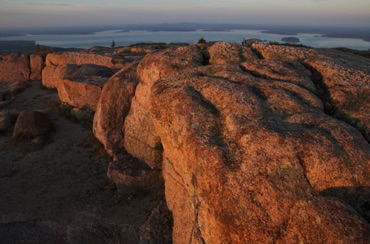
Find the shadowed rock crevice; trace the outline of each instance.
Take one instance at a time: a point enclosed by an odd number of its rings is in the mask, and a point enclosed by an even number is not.
[[[265,59],[259,50],[252,46],[251,49],[252,52],[260,59]]]
[[[214,104],[213,104],[208,100],[198,91],[193,87],[189,86],[190,87],[186,87],[186,90],[190,96],[199,101],[199,104],[212,114],[216,116],[218,116],[220,115],[218,110],[215,106]]]
[[[323,75],[316,69],[306,62],[301,62],[307,69],[311,71],[312,75],[312,80],[316,86],[317,92],[318,97],[322,100],[326,114],[344,122],[352,126],[360,132],[366,140],[370,143],[370,129],[359,119],[354,117],[347,113],[342,109],[335,105],[328,87],[324,81]],[[368,100],[368,96],[364,96],[366,101],[367,98]]]
[[[201,50],[203,58],[203,62],[202,62],[204,66],[206,66],[210,64],[210,55],[208,51],[209,50],[205,48]]]
[[[298,161],[301,166],[303,170],[303,173],[304,177],[308,184],[311,188],[314,194],[316,195],[315,192],[314,188],[312,186],[308,177],[307,176],[307,171],[306,166],[304,162],[300,156],[298,155],[297,154]]]
[[[302,62],[302,66],[303,64],[312,74],[312,80],[315,85],[317,92],[318,97],[322,100],[326,114],[332,116],[336,113],[337,109],[337,108],[333,103],[330,93],[329,89],[325,83],[322,75],[318,70],[308,64],[304,62]]]
[[[30,80],[30,79],[32,73],[31,66],[31,59],[30,55],[26,55],[26,59],[28,64],[29,64],[29,68],[27,76],[26,74],[28,80]]]

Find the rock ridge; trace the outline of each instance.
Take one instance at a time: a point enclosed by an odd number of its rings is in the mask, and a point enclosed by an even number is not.
[[[370,59],[330,49],[319,49],[254,43],[251,47],[222,42],[207,44],[148,48],[140,47],[115,49],[115,57],[102,55],[108,50],[93,50],[89,53],[54,53],[48,55],[42,73],[43,84],[58,91],[60,100],[78,109],[88,107],[94,115],[92,130],[111,158],[108,175],[123,192],[133,192],[137,186],[148,191],[164,186],[167,205],[174,218],[172,240],[176,243],[315,243],[323,242],[367,243],[370,238],[370,212],[368,207],[370,195]],[[122,58],[127,54],[118,55],[120,51],[143,55],[134,60]],[[20,64],[27,63],[23,57],[18,56]],[[146,228],[146,236],[154,234]],[[153,214],[152,221],[159,217]]]

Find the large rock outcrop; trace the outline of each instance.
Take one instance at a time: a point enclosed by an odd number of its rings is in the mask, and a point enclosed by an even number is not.
[[[166,199],[169,207],[174,215],[174,231],[173,235],[175,243],[240,243],[257,242],[264,243],[282,241],[283,235],[287,238],[298,234],[294,228],[285,228],[290,220],[291,211],[301,203],[309,209],[315,196],[330,188],[341,188],[345,191],[370,184],[370,146],[359,132],[349,125],[325,114],[321,100],[313,93],[305,88],[289,82],[271,79],[257,78],[233,65],[210,66],[172,75],[155,83],[152,89],[151,101],[154,126],[163,146],[163,173],[165,180]],[[314,210],[308,210],[310,218],[323,218],[320,229],[311,229],[316,223],[309,223],[306,229],[300,231],[304,241],[314,239],[350,242],[354,239],[363,244],[370,235],[368,224],[357,214],[350,211],[352,218],[339,217],[338,221],[330,222],[334,209],[339,216],[344,212],[336,200],[330,201],[327,195],[324,200],[314,205]],[[350,230],[351,235],[342,234],[342,230]],[[342,195],[333,193],[332,197],[340,199]]]
[[[136,89],[135,95],[132,101],[130,111],[125,121],[124,128],[124,146],[127,151],[134,156],[146,162],[152,168],[161,168],[162,156],[162,148],[160,139],[154,129],[150,112],[151,103],[150,102],[150,97],[152,85],[161,78],[186,69],[197,67],[202,65],[203,61],[203,56],[199,47],[194,45],[184,47],[176,48],[171,48],[155,53],[149,54],[142,59],[138,66],[137,71],[138,77],[140,81]]]
[[[44,70],[44,83],[57,89],[61,101],[75,107],[72,112],[96,111],[93,124],[94,133],[114,160],[108,165],[108,177],[115,182],[120,193],[128,195],[155,192],[163,186],[163,174],[167,204],[174,217],[173,243],[368,243],[370,238],[370,176],[370,60],[334,50],[254,44],[251,49],[228,43],[216,43],[169,48],[156,52],[159,48],[116,50],[122,59],[109,57],[113,52],[108,48],[97,48],[96,52],[104,54],[79,53],[51,54]],[[15,69],[4,76],[7,82],[0,82],[0,107],[17,102],[13,100],[17,93],[28,86],[27,80],[38,80],[44,63],[41,56],[5,55],[0,66]],[[9,133],[15,121],[13,136],[18,139],[38,138],[31,143],[42,143],[43,137],[53,129],[53,123],[46,114],[35,111],[23,111],[20,115],[10,107],[0,113],[0,132]],[[140,230],[141,242],[169,242],[169,222],[165,206],[159,203]],[[140,53],[125,58],[127,50]],[[69,236],[79,238],[79,231]],[[150,53],[140,61],[144,51]],[[138,60],[127,66],[128,60]],[[89,241],[93,241],[93,235],[87,235]]]
[[[370,237],[370,212],[368,208],[370,193],[370,149],[365,128],[369,112],[367,100],[369,67],[369,60],[329,50],[253,44],[253,50],[230,44],[217,43],[210,47],[191,45],[152,53],[113,76],[104,86],[94,120],[94,133],[112,156],[123,147],[133,156],[140,160],[130,158],[128,166],[125,159],[112,162],[109,174],[111,178],[123,185],[144,184],[148,171],[135,171],[135,162],[143,161],[154,170],[162,168],[167,205],[174,215],[173,243],[281,243],[318,242],[367,243]],[[354,118],[363,124],[354,124],[347,118]],[[350,110],[345,108],[352,99],[353,105]],[[355,99],[361,92],[365,93],[360,99]]]
[[[25,54],[8,54],[6,55],[0,55],[0,82],[25,82],[29,80],[30,76],[30,64],[29,57]]]

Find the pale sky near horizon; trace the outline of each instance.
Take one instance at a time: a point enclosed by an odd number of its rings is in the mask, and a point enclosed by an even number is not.
[[[189,22],[212,23],[268,24],[313,25],[364,26],[370,26],[370,0],[227,0],[159,0],[155,1],[147,0],[41,0],[34,1],[24,0],[0,0],[0,28],[55,26],[68,26],[118,24],[148,24]]]

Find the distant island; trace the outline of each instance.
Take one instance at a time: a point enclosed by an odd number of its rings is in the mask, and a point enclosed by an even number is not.
[[[285,35],[298,35],[297,33],[285,31],[273,30],[264,30],[266,31],[261,31],[261,33],[270,34]]]
[[[300,39],[295,37],[285,37],[281,39],[282,42],[291,43],[299,43],[300,41]]]
[[[229,32],[232,30],[223,29],[213,28],[210,28],[206,29],[202,29],[202,31],[209,32]]]

